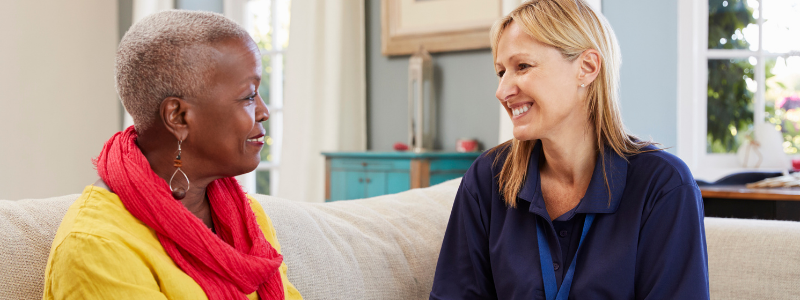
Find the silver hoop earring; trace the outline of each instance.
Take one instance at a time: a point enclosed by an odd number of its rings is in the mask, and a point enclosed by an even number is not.
[[[172,196],[177,200],[180,200],[184,198],[186,194],[190,187],[190,182],[185,172],[181,170],[182,165],[181,156],[181,149],[182,139],[178,144],[178,148],[176,157],[174,160],[174,166],[176,169],[172,175],[169,182],[169,186],[172,192]],[[177,187],[173,188],[172,182],[175,176],[179,172],[182,174],[186,180],[187,184],[185,189],[182,187]]]

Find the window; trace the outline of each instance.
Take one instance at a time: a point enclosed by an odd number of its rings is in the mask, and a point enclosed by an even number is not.
[[[258,45],[262,55],[262,64],[263,72],[259,93],[269,108],[270,112],[270,119],[264,124],[267,134],[264,147],[261,154],[261,162],[254,172],[243,175],[238,178],[246,191],[264,194],[275,194],[278,186],[283,126],[283,99],[285,50],[288,44],[290,0],[255,0],[241,1],[225,1],[226,15],[239,22],[246,28]],[[240,16],[233,12],[241,12]]]
[[[748,139],[756,121],[767,121],[780,131],[784,139],[783,148],[787,154],[796,154],[800,145],[800,99],[797,94],[800,89],[800,57],[791,50],[800,50],[800,24],[796,21],[800,13],[800,0],[709,0],[707,62],[708,69],[707,122],[707,153],[728,153],[737,151],[743,140]]]
[[[800,23],[797,18],[800,14],[800,0],[718,0],[698,1],[684,0],[679,2],[679,102],[679,154],[699,178],[710,179],[741,168],[735,154],[746,140],[752,139],[755,124],[767,122],[783,137],[782,149],[788,154],[796,154],[800,148],[800,52]]]

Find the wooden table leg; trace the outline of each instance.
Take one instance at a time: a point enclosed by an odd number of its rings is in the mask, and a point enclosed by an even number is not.
[[[430,161],[426,159],[412,159],[410,167],[410,188],[417,188],[428,187],[430,184]]]

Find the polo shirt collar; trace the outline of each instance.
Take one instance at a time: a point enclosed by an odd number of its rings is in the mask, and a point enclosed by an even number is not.
[[[603,176],[603,167],[599,153],[590,183],[584,196],[576,208],[574,213],[614,213],[619,206],[625,186],[627,174],[628,162],[624,157],[620,156],[607,145],[604,149],[605,159],[605,168],[611,192],[610,197]],[[525,182],[517,198],[531,202],[529,211],[543,216],[549,216],[546,209],[540,186],[539,160],[542,153],[542,143],[538,140],[530,156]]]

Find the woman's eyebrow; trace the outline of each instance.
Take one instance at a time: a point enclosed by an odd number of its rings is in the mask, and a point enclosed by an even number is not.
[[[525,53],[516,53],[512,55],[506,60],[511,61],[513,61],[519,59],[525,59],[529,58],[529,55]],[[498,60],[496,63],[495,61],[495,66],[502,66],[502,65]]]
[[[245,79],[243,82],[249,82],[253,81],[260,82],[262,78],[260,75],[254,75]]]
[[[521,52],[513,55],[508,59],[514,61],[512,60],[525,59],[530,59],[531,57],[531,55],[527,53],[523,53]]]

